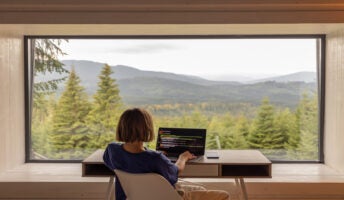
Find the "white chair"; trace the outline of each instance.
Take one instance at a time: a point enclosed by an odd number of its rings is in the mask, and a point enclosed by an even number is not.
[[[127,197],[127,200],[181,200],[182,198],[174,188],[165,178],[158,174],[154,173],[142,173],[138,174],[130,173],[115,169],[115,173]]]

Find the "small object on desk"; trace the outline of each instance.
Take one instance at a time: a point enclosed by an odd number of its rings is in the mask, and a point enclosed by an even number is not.
[[[219,153],[216,151],[207,151],[206,153],[206,157],[209,159],[219,159]]]

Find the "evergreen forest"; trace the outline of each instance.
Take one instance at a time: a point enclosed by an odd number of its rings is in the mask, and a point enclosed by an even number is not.
[[[319,144],[318,127],[318,95],[309,89],[303,91],[296,106],[292,107],[277,105],[270,101],[271,97],[267,96],[261,99],[259,105],[247,103],[219,102],[169,103],[161,103],[138,105],[131,105],[124,102],[116,79],[111,76],[114,72],[109,65],[104,64],[100,74],[93,74],[97,77],[97,88],[94,94],[88,94],[78,74],[73,68],[67,70],[57,58],[57,54],[64,54],[59,45],[63,40],[40,39],[35,41],[35,63],[33,73],[34,77],[39,74],[56,73],[64,75],[57,79],[46,81],[34,81],[32,98],[31,129],[31,150],[30,159],[59,160],[82,160],[97,149],[104,149],[111,142],[115,141],[115,131],[119,117],[125,109],[137,106],[145,108],[153,115],[155,130],[161,127],[207,128],[207,149],[257,149],[261,151],[271,160],[303,161],[318,160],[318,148]],[[146,144],[150,149],[155,149],[155,141]],[[58,86],[64,84],[63,91],[57,92]]]

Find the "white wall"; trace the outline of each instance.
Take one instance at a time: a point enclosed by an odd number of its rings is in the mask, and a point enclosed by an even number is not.
[[[124,34],[182,34],[183,31],[189,34],[239,34],[248,33],[255,34],[268,33],[272,34],[282,32],[289,33],[329,33],[327,40],[326,93],[325,132],[325,160],[328,165],[340,171],[344,171],[344,95],[344,31],[335,31],[343,28],[333,24],[329,25],[256,25],[250,26],[238,25],[234,26],[226,25],[208,25],[204,26],[200,25],[195,26],[177,25],[166,25],[162,28],[157,25],[146,26],[144,25],[120,26],[112,25],[106,26],[102,25],[101,28],[94,28],[94,25],[81,28],[77,26],[67,26],[63,25],[55,26],[38,25],[34,26],[28,25],[14,25],[4,26],[0,25],[0,78],[1,82],[0,87],[0,173],[12,168],[23,163],[25,154],[24,143],[25,136],[24,123],[24,78],[23,43],[23,35],[28,34],[77,34],[81,32],[85,34]],[[290,200],[304,192],[297,190],[298,187],[302,189],[299,185],[289,185],[285,187],[284,185],[271,183],[263,184],[250,184],[249,182],[248,187],[250,194],[256,196],[256,199],[275,199],[276,196],[281,195],[285,188],[292,187],[286,194],[286,196],[291,195]],[[102,190],[105,184],[101,183],[94,185],[85,184],[80,190],[82,192],[69,193],[77,184],[68,189],[65,183],[60,183],[66,186],[61,187],[59,191],[67,191],[59,193],[62,197],[81,198],[79,193],[84,194],[91,188],[94,188],[91,193],[96,193],[94,198],[100,194],[103,194]],[[326,184],[321,183],[313,192],[314,187],[310,185],[309,192],[304,199],[318,198],[319,188],[324,188],[323,197],[318,199],[328,199],[328,194],[333,194],[333,199],[337,198],[339,194],[334,193],[331,189],[338,187],[338,191],[342,191],[343,184]],[[17,195],[23,195],[32,194],[31,198],[37,198],[40,194],[41,185],[46,185],[47,189],[55,189],[57,185],[43,183],[31,183],[27,185],[30,192],[23,192]],[[12,187],[6,183],[1,183],[0,188],[4,189],[10,193],[10,189],[17,187],[22,187],[21,182]],[[308,188],[308,184],[300,184]],[[16,189],[13,194],[17,193]]]
[[[148,25],[0,25],[0,78],[1,82],[0,87],[0,173],[5,170],[24,162],[25,149],[24,148],[24,85],[23,36],[33,34],[37,35],[42,34],[52,35],[57,34],[71,35],[80,33],[87,34],[105,34],[109,35],[138,34],[203,34],[242,34],[246,33],[257,34],[267,33],[270,34],[278,34],[282,31],[289,34],[312,33],[327,33],[326,92],[325,133],[325,163],[339,170],[344,171],[344,145],[341,144],[344,139],[344,125],[343,121],[344,115],[344,58],[344,31],[343,24],[320,24],[288,25],[284,24],[268,25],[254,25]]]
[[[331,33],[327,35],[326,72],[326,94],[325,103],[325,142],[324,146],[325,150],[325,163],[330,166],[344,173],[344,30]]]
[[[0,88],[0,173],[17,165],[24,162],[24,111],[24,77],[23,54],[23,45],[22,38],[17,36],[5,35],[0,33],[0,81],[1,79]]]

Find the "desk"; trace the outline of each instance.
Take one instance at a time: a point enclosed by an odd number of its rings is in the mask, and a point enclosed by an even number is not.
[[[180,177],[189,178],[234,178],[236,184],[241,190],[243,198],[246,200],[248,199],[245,185],[244,178],[271,178],[271,163],[260,151],[254,150],[216,150],[219,154],[219,159],[208,159],[204,157],[202,160],[198,160],[197,162],[187,163],[184,171],[180,175]],[[110,183],[108,187],[108,193],[110,193],[113,182],[114,172],[109,169],[105,166],[102,158],[103,156],[104,150],[98,150],[82,162],[82,176],[87,177],[110,177]]]

